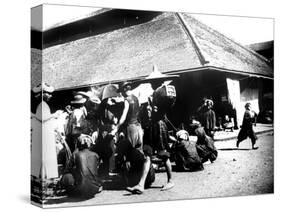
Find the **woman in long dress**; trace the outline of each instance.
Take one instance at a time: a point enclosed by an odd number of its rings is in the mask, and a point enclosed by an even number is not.
[[[55,119],[58,114],[52,114],[48,105],[47,102],[49,100],[54,89],[50,86],[46,84],[41,85],[36,87],[32,90],[36,94],[37,92],[37,97],[42,99],[41,103],[37,106],[36,113],[32,115],[32,137],[31,158],[32,162],[31,169],[31,175],[40,178],[45,179],[58,178],[58,166],[56,150],[56,142],[55,131],[56,123]]]

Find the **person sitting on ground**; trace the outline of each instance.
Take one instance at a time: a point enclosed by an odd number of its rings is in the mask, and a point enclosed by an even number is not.
[[[178,171],[195,171],[204,170],[203,165],[199,156],[197,152],[196,145],[196,143],[189,140],[189,136],[188,132],[184,130],[181,130],[176,133],[177,141],[175,144],[175,160],[176,166]]]
[[[79,136],[77,144],[77,148],[73,154],[71,159],[68,165],[65,170],[64,174],[61,180],[62,186],[66,188],[68,195],[78,198],[86,198],[86,199],[94,197],[96,193],[102,192],[102,187],[97,175],[98,173],[98,164],[99,158],[98,154],[89,150],[92,144],[92,140],[90,136],[83,134]]]
[[[193,121],[192,126],[194,127],[194,131],[196,136],[197,136],[196,148],[199,156],[200,156],[202,163],[206,162],[206,161],[210,160],[210,162],[214,162],[216,159],[218,155],[218,154],[217,150],[214,144],[214,142],[212,138],[206,135],[204,128],[200,125],[200,123],[194,120]]]
[[[250,103],[246,103],[245,106],[245,111],[244,115],[241,129],[238,135],[237,143],[236,144],[237,148],[239,148],[239,144],[248,137],[251,139],[252,145],[252,149],[254,150],[259,149],[257,148],[259,147],[255,146],[257,138],[257,137],[253,129],[253,124],[255,123],[255,119],[257,116],[257,114],[253,111],[251,109],[251,105]]]
[[[231,118],[227,115],[225,115],[224,123],[223,124],[223,128],[224,130],[229,129],[233,132],[234,126],[234,124],[232,120],[234,119],[232,118]]]

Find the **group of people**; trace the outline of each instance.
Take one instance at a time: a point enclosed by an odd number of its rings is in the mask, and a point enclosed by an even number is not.
[[[32,143],[32,175],[43,178],[59,178],[58,168],[58,162],[63,164],[61,184],[69,194],[78,197],[92,197],[103,189],[103,184],[101,178],[113,178],[121,174],[126,184],[126,190],[134,194],[142,194],[145,188],[151,185],[155,179],[155,171],[152,164],[155,157],[164,166],[167,174],[167,183],[160,189],[164,191],[174,187],[172,172],[171,158],[175,161],[177,169],[183,171],[198,171],[204,169],[203,163],[207,161],[214,162],[218,154],[213,142],[211,131],[195,120],[191,123],[192,129],[196,136],[196,140],[190,140],[187,130],[178,130],[174,143],[172,138],[168,131],[166,111],[174,104],[176,95],[174,86],[163,83],[165,80],[155,80],[150,82],[153,92],[145,104],[140,104],[138,98],[132,93],[133,83],[124,82],[118,86],[111,84],[104,86],[101,98],[92,91],[79,91],[74,94],[74,98],[65,109],[67,116],[64,131],[60,133],[59,140],[62,148],[55,147],[57,140],[51,120],[61,117],[62,112],[51,113],[48,103],[54,89],[45,83],[34,88],[33,91],[42,101],[37,107],[36,113],[32,115],[33,120]],[[249,134],[249,125],[246,131],[242,128],[238,138],[237,145]],[[212,119],[213,113],[209,110],[212,106],[212,102],[207,100],[204,111]],[[254,149],[255,140],[254,133],[250,131]],[[42,144],[39,144],[40,137],[43,133]],[[39,132],[39,127],[43,127],[43,132]]]
[[[238,149],[241,142],[249,137],[251,140],[252,145],[252,149],[255,150],[259,148],[256,145],[257,136],[256,135],[253,129],[253,125],[255,125],[257,116],[256,112],[252,110],[251,105],[248,101],[245,105],[245,112],[243,118],[242,124],[237,139],[236,146]],[[213,139],[216,128],[216,115],[213,109],[213,105],[214,105],[213,101],[210,99],[205,98],[204,100],[203,98],[203,104],[197,109],[198,117],[198,118],[204,129],[207,135]],[[227,123],[224,123],[224,128],[228,127],[229,123],[225,122]],[[229,119],[228,115],[227,117],[226,115],[227,119]],[[233,124],[231,127],[234,128]],[[227,120],[225,121],[229,121],[231,120]]]

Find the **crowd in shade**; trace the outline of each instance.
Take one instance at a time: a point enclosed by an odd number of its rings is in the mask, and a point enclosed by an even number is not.
[[[105,182],[121,179],[123,188],[134,194],[142,194],[157,178],[157,170],[162,169],[167,173],[167,183],[159,190],[164,191],[174,188],[172,163],[175,162],[175,171],[203,171],[205,162],[213,163],[218,155],[213,139],[216,117],[212,109],[214,102],[210,99],[204,99],[202,106],[198,107],[199,120],[191,119],[189,132],[185,129],[168,129],[167,110],[173,106],[176,100],[176,89],[170,82],[178,79],[178,75],[165,75],[161,73],[154,66],[154,71],[147,77],[135,82],[123,82],[118,85],[112,84],[105,85],[99,92],[89,89],[75,92],[67,107],[52,114],[48,103],[55,89],[50,85],[43,83],[32,89],[37,99],[41,100],[37,106],[36,112],[32,116],[32,176],[43,179],[60,179],[60,184],[66,191],[68,195],[80,198],[91,198],[104,189]],[[251,126],[251,120],[253,115],[247,105],[246,111],[242,128],[238,138],[237,145],[248,136],[252,139],[253,149],[256,149],[255,142],[256,138]],[[143,84],[150,84],[152,92],[140,96],[147,101],[140,102],[138,97],[134,94],[133,89]],[[190,139],[190,133],[194,134],[196,139]]]

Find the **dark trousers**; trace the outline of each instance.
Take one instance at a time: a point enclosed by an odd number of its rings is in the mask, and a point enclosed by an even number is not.
[[[116,148],[114,140],[112,135],[108,135],[104,138],[99,140],[93,150],[94,151],[99,155],[103,162],[104,169],[106,173],[113,172],[115,169],[115,156]]]
[[[252,126],[248,127],[243,127],[243,125],[238,135],[238,140],[237,142],[238,144],[249,137],[251,140],[253,146],[255,145],[257,138],[257,137],[254,131]]]

